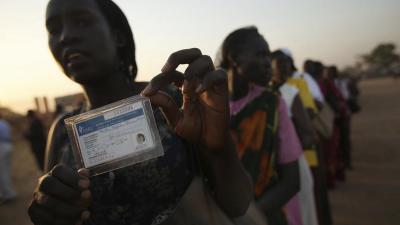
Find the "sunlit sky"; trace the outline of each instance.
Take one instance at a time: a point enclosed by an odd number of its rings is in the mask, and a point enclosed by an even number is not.
[[[333,1],[321,0],[282,0],[278,1],[266,0],[204,0],[200,1],[184,0],[151,0],[147,1],[123,0],[116,0],[127,16],[131,24],[137,47],[136,57],[139,69],[138,80],[148,80],[159,72],[164,62],[172,52],[184,48],[197,47],[214,58],[219,47],[228,33],[237,28],[249,25],[256,25],[269,43],[272,50],[282,47],[288,47],[294,55],[296,63],[299,67],[306,58],[319,59],[328,64],[336,64],[340,67],[353,64],[359,55],[368,52],[380,42],[393,42],[400,47],[400,0],[337,0]],[[33,96],[48,96],[52,107],[53,97],[79,92],[81,88],[65,77],[53,59],[47,45],[47,35],[44,24],[44,17],[47,0],[0,0],[0,106],[7,106],[20,113],[34,107]]]

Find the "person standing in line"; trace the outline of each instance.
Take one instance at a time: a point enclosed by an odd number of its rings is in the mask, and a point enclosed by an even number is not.
[[[317,209],[319,224],[323,224],[328,225],[333,224],[332,219],[330,203],[328,195],[327,178],[328,170],[330,167],[332,161],[331,159],[330,148],[328,143],[332,143],[327,140],[334,140],[334,137],[327,137],[319,136],[319,142],[317,146],[318,160],[320,162],[316,168],[311,168],[314,178],[314,187]],[[325,86],[320,81],[323,71],[323,66],[321,63],[313,61],[308,59],[304,63],[304,71],[311,75],[314,80],[318,82],[317,84],[319,89],[321,92],[325,102],[323,104],[319,104],[317,99],[314,99],[319,106],[320,112],[326,107],[330,107],[325,98],[321,88]],[[333,119],[331,122],[333,123]]]
[[[43,171],[44,167],[44,156],[46,144],[46,138],[45,129],[43,123],[33,110],[28,110],[27,114],[27,118],[29,122],[29,126],[28,130],[25,134],[25,136],[30,143],[31,149],[40,170]]]
[[[303,148],[304,152],[299,159],[300,183],[300,190],[296,198],[291,200],[291,204],[297,204],[300,210],[302,222],[302,224],[312,225],[316,225],[318,224],[314,194],[313,188],[314,184],[314,180],[310,168],[317,167],[319,163],[318,160],[307,160],[305,154],[309,149],[313,149],[317,142],[317,137],[312,126],[311,120],[304,107],[299,94],[299,90],[294,86],[286,83],[287,79],[292,76],[292,60],[280,50],[272,52],[272,61],[273,77],[271,83],[272,87],[282,96],[288,107],[288,113],[293,122],[295,128]]]
[[[333,130],[332,135],[329,139],[323,142],[324,150],[325,148],[325,156],[327,168],[326,172],[327,178],[327,185],[329,189],[334,189],[336,186],[336,182],[337,178],[342,176],[344,180],[344,168],[343,164],[340,160],[339,152],[340,144],[340,128],[337,122],[341,115],[345,112],[341,94],[340,94],[332,80],[328,74],[328,70],[321,62],[315,61],[315,73],[314,75],[318,81],[322,92],[328,105],[331,107],[335,114],[335,118]]]
[[[351,120],[351,112],[348,106],[347,102],[349,94],[347,87],[347,82],[341,80],[338,76],[338,70],[336,66],[331,66],[325,69],[325,75],[327,80],[333,84],[332,91],[330,91],[334,93],[334,97],[337,99],[338,115],[335,122],[339,128],[340,132],[340,138],[338,152],[338,160],[339,164],[336,173],[336,179],[340,181],[345,181],[345,169],[351,168],[351,137],[350,139],[351,132],[350,128]]]
[[[17,192],[13,189],[10,176],[11,159],[12,147],[11,130],[10,126],[6,120],[5,121],[0,111],[0,205],[13,200],[17,197]]]
[[[325,103],[325,99],[317,80],[312,76],[315,72],[314,62],[308,59],[304,62],[303,67],[303,73],[295,70],[294,77],[299,77],[303,76],[308,85],[308,86],[316,104],[320,110],[322,108],[324,103]]]
[[[268,44],[264,38],[258,31],[256,27],[244,27],[234,31],[226,37],[221,47],[217,65],[227,70],[229,83],[231,126],[231,132],[240,160],[253,180],[254,186],[254,197],[260,209],[265,213],[269,225],[294,224],[301,224],[301,220],[294,210],[288,209],[287,203],[299,190],[299,172],[298,159],[302,152],[300,143],[292,123],[287,113],[287,107],[283,99],[274,92],[266,87],[271,77],[271,55]]]

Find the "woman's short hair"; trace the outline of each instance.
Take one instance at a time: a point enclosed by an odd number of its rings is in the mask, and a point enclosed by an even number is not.
[[[226,69],[228,69],[229,65],[229,57],[236,59],[237,55],[242,51],[243,44],[244,45],[249,37],[260,36],[261,36],[258,31],[258,29],[254,26],[250,26],[248,27],[244,27],[236,30],[232,32],[225,38],[217,56],[216,62],[217,61],[216,66]]]

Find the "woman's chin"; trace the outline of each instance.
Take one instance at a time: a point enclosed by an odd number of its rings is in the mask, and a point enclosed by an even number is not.
[[[86,73],[82,71],[78,72],[69,72],[67,76],[73,81],[79,84],[84,85],[94,83],[96,82],[96,77],[91,73]]]

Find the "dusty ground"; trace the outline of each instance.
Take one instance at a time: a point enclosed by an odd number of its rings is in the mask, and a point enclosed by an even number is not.
[[[366,81],[361,84],[362,92],[361,104],[363,108],[362,112],[354,117],[352,133],[353,145],[354,170],[349,172],[347,182],[343,184],[339,185],[337,189],[331,192],[332,209],[334,217],[334,221],[336,225],[396,225],[400,224],[400,110],[400,80],[385,79],[385,80]]]
[[[33,156],[32,156],[28,145],[25,141],[21,141],[16,144],[14,149],[12,169],[12,178],[15,188],[19,195],[17,200],[8,204],[4,205],[0,205],[0,225],[31,225],[31,223],[26,212],[34,189],[37,183],[37,179],[40,175],[40,173],[36,166]]]
[[[395,225],[400,224],[400,102],[400,80],[396,82],[390,79],[365,81],[361,84],[362,96],[361,103],[364,110],[354,118],[353,123],[354,167],[353,171],[348,172],[348,178],[346,182],[338,185],[337,189],[331,192],[331,198],[334,221],[334,225]],[[0,225],[26,225],[30,224],[26,211],[37,179],[40,174],[37,170],[32,157],[25,142],[19,142],[14,152],[12,179],[19,194],[18,201],[0,207]]]

